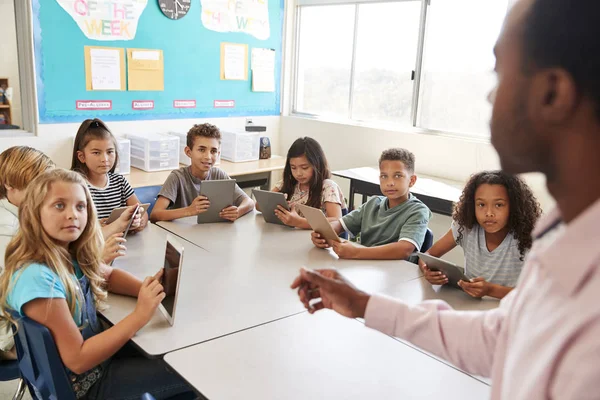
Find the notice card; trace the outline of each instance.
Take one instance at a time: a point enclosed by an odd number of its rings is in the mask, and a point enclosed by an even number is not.
[[[164,58],[162,50],[154,49],[127,49],[128,90],[132,91],[164,91]]]
[[[255,92],[275,92],[275,51],[271,49],[259,48],[253,48],[252,51],[251,63],[252,69],[252,90]]]
[[[108,49],[90,48],[91,72],[92,90],[121,90],[121,55],[119,49]]]
[[[221,78],[227,80],[248,80],[247,72],[248,66],[248,49],[247,45],[228,43],[221,43]]]

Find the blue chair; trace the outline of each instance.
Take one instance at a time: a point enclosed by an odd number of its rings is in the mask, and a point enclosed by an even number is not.
[[[158,194],[162,186],[144,186],[146,187],[141,187],[134,189],[135,194],[139,200],[141,204],[150,203],[150,206],[147,211],[149,216],[153,208],[157,199]]]
[[[434,239],[433,233],[430,228],[427,228],[426,235],[425,233],[425,238],[420,251],[424,253],[432,247]]]
[[[339,237],[343,239],[348,240],[348,236],[347,232],[343,231],[345,232],[340,233]],[[348,208],[342,208],[342,217],[348,214]]]
[[[68,378],[65,368],[59,355],[54,341],[48,329],[44,326],[26,317],[18,317],[18,330],[13,325],[13,331],[16,330],[15,341],[19,367],[22,378],[26,381],[33,398],[38,398],[54,400],[75,400],[75,396]]]
[[[19,365],[17,360],[9,360],[5,361],[0,361],[0,381],[4,382],[19,379],[17,389],[13,397],[13,400],[21,400],[25,392],[26,388],[25,384],[21,376],[19,369]]]
[[[430,228],[427,228],[424,240],[420,250],[419,251],[423,253],[430,249],[432,247],[434,239],[433,233]],[[408,261],[417,264],[419,259],[415,251],[408,259]]]

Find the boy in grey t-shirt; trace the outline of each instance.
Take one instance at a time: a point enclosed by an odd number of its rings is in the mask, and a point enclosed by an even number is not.
[[[344,231],[356,236],[360,233],[360,247],[348,241],[327,243],[317,232],[312,232],[312,240],[316,247],[325,248],[332,246],[337,255],[341,258],[366,259],[408,259],[412,253],[419,250],[424,240],[431,213],[427,207],[409,192],[417,178],[414,172],[415,157],[412,153],[404,149],[390,149],[383,152],[379,160],[380,176],[380,187],[384,196],[373,197],[366,203],[339,220],[331,220],[331,225],[338,234]]]
[[[194,125],[187,134],[187,144],[185,151],[191,160],[191,166],[172,171],[164,183],[150,217],[151,221],[167,221],[200,214],[208,210],[210,206],[210,200],[204,196],[198,195],[203,180],[217,180],[230,179],[228,175],[220,169],[213,166],[218,157],[221,137],[220,131],[216,126],[206,123]],[[254,201],[248,197],[236,183],[234,195],[234,204],[220,211],[220,217],[233,221],[252,210],[254,206]]]

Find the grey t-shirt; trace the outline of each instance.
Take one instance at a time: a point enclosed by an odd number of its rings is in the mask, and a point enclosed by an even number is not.
[[[518,248],[518,242],[514,235],[509,233],[498,247],[491,252],[487,248],[484,229],[477,224],[470,230],[464,229],[462,233],[462,237],[460,241],[458,240],[458,231],[459,225],[452,221],[452,232],[456,243],[463,248],[465,260],[465,275],[469,278],[482,277],[488,282],[510,287],[515,287],[522,269],[524,262],[520,260],[521,255]]]
[[[158,195],[166,198],[170,200],[170,204],[169,209],[176,209],[186,207],[192,204],[193,200],[199,195],[201,185],[203,180],[199,179],[192,175],[191,170],[191,166],[187,166],[171,172],[162,187]],[[212,167],[209,172],[205,180],[220,180],[231,179],[226,172],[216,167]],[[247,196],[243,190],[236,184],[234,192],[234,205],[239,206]]]
[[[413,244],[418,252],[423,243],[431,213],[427,206],[411,194],[408,200],[392,209],[388,207],[389,202],[387,198],[383,196],[374,197],[357,209],[345,216],[340,220],[345,230],[355,236],[360,232],[360,243],[365,246],[370,247],[383,245],[405,240]]]

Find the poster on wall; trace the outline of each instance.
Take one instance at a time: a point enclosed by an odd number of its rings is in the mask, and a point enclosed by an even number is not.
[[[61,7],[74,19],[80,29],[88,39],[102,41],[131,40],[135,38],[138,24],[141,15],[146,7],[148,0],[56,0]]]
[[[242,32],[253,36],[261,40],[267,40],[270,36],[269,11],[268,0],[201,0],[202,11],[201,17],[204,28],[218,32]]]

